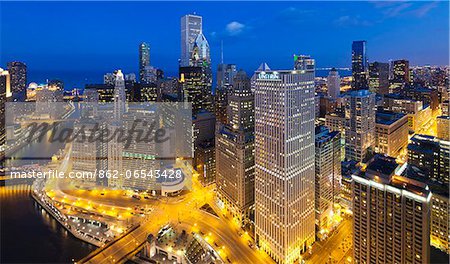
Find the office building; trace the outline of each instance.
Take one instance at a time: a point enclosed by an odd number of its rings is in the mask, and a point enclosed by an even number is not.
[[[181,50],[180,63],[180,67],[192,66],[191,61],[193,51],[195,42],[198,36],[198,35],[202,33],[202,17],[197,15],[188,14],[181,18]]]
[[[375,93],[380,94],[384,94],[382,95],[389,93],[389,64],[387,63],[378,62],[374,62],[369,64],[369,82],[368,80],[369,91]]]
[[[360,162],[365,160],[367,155],[368,151],[374,150],[375,144],[375,95],[367,90],[358,90],[356,91],[352,91],[346,94],[345,115],[346,120],[345,139],[345,156],[347,160],[354,160]]]
[[[426,88],[422,87],[415,87],[417,88],[409,89],[406,90],[401,94],[407,98],[410,98],[417,101],[422,101],[424,105],[430,105],[430,106],[433,111],[438,109],[439,107],[439,92],[435,89]]]
[[[200,142],[197,147],[195,157],[196,170],[199,175],[199,180],[203,186],[209,185],[215,182],[216,178],[216,168],[215,145],[215,139],[210,139],[205,141]]]
[[[12,61],[14,62],[8,62],[7,67],[8,71],[10,75],[11,91],[15,100],[19,101],[23,101],[25,100],[27,83],[27,67],[25,63],[17,61]]]
[[[329,74],[327,78],[327,95],[334,99],[336,99],[339,97],[340,93],[340,77],[338,71],[334,68],[333,67]]]
[[[449,184],[450,166],[450,141],[443,140],[432,136],[415,134],[410,140],[410,142],[407,147],[408,153],[408,174],[416,174],[426,179],[443,184]]]
[[[430,120],[432,112],[430,106],[425,104],[421,101],[416,100],[403,96],[399,94],[388,94],[383,97],[383,109],[389,111],[393,111],[399,113],[404,113],[408,115],[408,124],[410,131],[415,131],[421,128],[423,124],[427,123]]]
[[[216,133],[216,180],[219,199],[227,210],[242,223],[245,219],[249,219],[254,203],[254,170],[255,166],[254,157],[254,96],[251,90],[250,80],[243,70],[236,74],[234,84],[228,98],[229,112],[230,117],[228,122],[219,126]]]
[[[194,116],[199,113],[201,109],[203,109],[212,112],[212,99],[211,88],[208,76],[204,72],[203,67],[180,67],[179,72],[180,76],[179,77],[181,89],[183,96],[183,101],[192,103],[192,112]]]
[[[80,131],[85,134],[82,136],[77,136],[74,141],[72,147],[72,153],[71,157],[72,163],[72,170],[76,173],[77,172],[83,173],[87,176],[75,180],[81,183],[93,187],[97,185],[107,185],[106,178],[96,177],[92,172],[104,170],[104,172],[107,168],[107,143],[101,138],[101,134],[104,129],[106,124],[98,119],[86,118],[81,118],[74,123],[74,135],[79,135]],[[89,141],[88,138],[96,138],[97,140]],[[88,176],[90,172],[93,175]]]
[[[315,239],[314,212],[314,89],[314,64],[311,58],[299,64],[299,70],[288,70],[274,71],[264,64],[255,72],[254,88],[255,92],[255,228],[256,240],[261,249],[265,251],[278,263],[293,263],[299,260],[301,253],[305,252]]]
[[[448,141],[450,141],[450,116],[438,116],[436,120],[437,120],[437,138],[442,139]]]
[[[364,170],[359,171],[353,175],[353,208],[354,222],[353,229],[354,263],[430,263],[430,221],[431,193],[427,185],[415,180],[396,175],[397,164],[394,158],[376,155]]]
[[[334,210],[334,204],[339,202],[341,179],[341,148],[340,133],[337,131],[330,132],[327,127],[321,126],[315,127],[315,212],[316,234],[320,235],[321,230],[327,228],[329,223],[331,223]]]
[[[367,41],[353,41],[352,46],[352,90],[358,90],[367,89],[368,87],[367,76],[368,78],[368,68],[367,45]]]
[[[393,81],[396,82],[405,84],[405,85],[410,83],[410,78],[409,61],[407,60],[397,60],[393,61]]]
[[[145,83],[147,81],[145,77],[146,75],[146,67],[149,66],[150,66],[150,45],[144,42],[139,45],[139,80],[141,83]]]
[[[217,74],[217,86],[215,92],[215,112],[217,121],[223,124],[227,123],[227,116],[228,96],[231,92],[233,84],[233,80],[237,73],[236,66],[235,64],[224,64],[222,63],[218,65]]]
[[[408,143],[408,118],[406,114],[387,111],[377,111],[376,114],[375,134],[376,138],[375,143],[375,152],[385,154],[392,157],[397,157],[403,149],[405,149]]]

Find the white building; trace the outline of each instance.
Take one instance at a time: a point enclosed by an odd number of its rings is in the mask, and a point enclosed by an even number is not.
[[[277,263],[293,263],[299,259],[301,253],[306,251],[315,240],[314,229],[314,99],[314,81],[315,73],[314,66],[302,69],[292,70],[273,71],[264,64],[255,73],[254,83],[255,93],[255,217],[256,239],[261,249],[265,250]]]
[[[198,36],[202,31],[202,17],[197,15],[188,14],[181,18],[181,59],[180,66],[189,66],[191,56],[194,46],[194,44]]]
[[[327,93],[331,98],[336,99],[339,97],[340,93],[340,77],[338,72],[334,67],[329,73],[328,77],[327,78]]]

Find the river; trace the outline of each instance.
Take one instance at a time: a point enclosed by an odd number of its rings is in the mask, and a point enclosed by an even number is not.
[[[30,192],[29,187],[23,186],[8,187],[16,190],[0,187],[0,232],[1,236],[0,263],[69,263],[81,259],[95,249],[96,247],[77,239],[68,232],[30,197]],[[13,156],[18,157],[39,158],[46,157],[50,158],[53,154],[57,153],[59,149],[63,147],[63,144],[53,143],[44,140],[41,142],[34,142],[18,151]],[[30,160],[22,161],[18,159],[14,161],[15,165],[19,165],[25,162],[30,164]],[[50,161],[45,159],[37,159],[32,163],[45,163]]]

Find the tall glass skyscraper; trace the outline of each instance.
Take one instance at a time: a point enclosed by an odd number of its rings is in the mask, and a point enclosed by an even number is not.
[[[180,65],[181,67],[186,66],[190,66],[190,61],[193,49],[194,49],[194,45],[198,36],[198,35],[202,33],[202,17],[197,15],[188,14],[181,18],[181,50]]]
[[[139,45],[139,80],[141,83],[145,83],[146,81],[146,67],[150,66],[150,45],[144,42]]]
[[[353,79],[352,84],[352,90],[368,89],[367,77],[368,79],[368,60],[366,52],[367,47],[367,41],[353,41],[352,46],[352,75]]]
[[[315,73],[313,59],[308,59],[306,64],[314,67],[300,67],[303,69],[274,71],[263,65],[256,71],[254,79],[255,97],[255,221],[256,239],[261,249],[265,251],[278,263],[293,263],[300,258],[300,253],[305,252],[315,239],[314,206],[314,120],[315,116],[314,95],[314,81]]]

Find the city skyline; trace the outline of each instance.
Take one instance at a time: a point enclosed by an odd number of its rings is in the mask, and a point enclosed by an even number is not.
[[[234,63],[249,73],[255,70],[261,62],[268,62],[274,68],[288,68],[293,53],[309,54],[316,59],[317,67],[349,67],[351,63],[351,44],[353,40],[367,40],[368,58],[370,62],[406,59],[413,65],[443,65],[448,64],[448,12],[448,2],[419,2],[367,3],[329,2],[318,5],[306,2],[284,3],[226,3],[216,2],[207,4],[198,2],[192,7],[185,7],[173,2],[167,3],[149,2],[129,4],[107,3],[2,3],[2,36],[8,36],[8,41],[3,43],[1,65],[13,60],[24,61],[29,68],[30,81],[43,82],[47,79],[66,79],[69,84],[82,87],[85,82],[92,83],[98,81],[103,73],[119,68],[126,72],[133,72],[138,75],[138,45],[142,42],[149,43],[153,65],[164,70],[170,76],[176,75],[178,65],[180,41],[180,20],[183,15],[195,13],[203,17],[203,32],[210,45],[213,71],[221,60],[221,42],[223,41],[224,59],[225,63]],[[35,13],[41,14],[40,20],[32,19]],[[123,38],[117,37],[117,32],[122,32]],[[157,24],[160,19],[166,22],[162,25]],[[333,45],[330,49],[328,39],[332,40]],[[303,34],[295,34],[299,27]],[[415,31],[414,36],[410,36],[409,31]],[[303,36],[308,36],[308,41],[303,41]],[[46,31],[59,33],[48,35]],[[255,12],[262,16],[254,16]],[[221,10],[230,12],[216,12]]]
[[[0,140],[1,262],[40,263],[167,263],[180,264],[269,263],[285,264],[448,263],[450,250],[450,210],[449,191],[450,159],[450,77],[448,29],[448,2],[329,2],[191,2],[165,2],[106,2],[6,3],[0,10],[4,27],[0,67]],[[35,241],[41,241],[39,251],[35,250]]]

